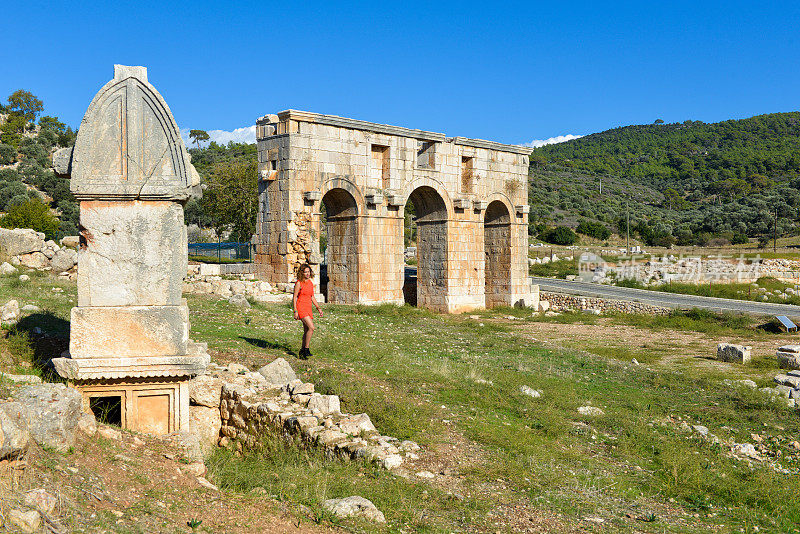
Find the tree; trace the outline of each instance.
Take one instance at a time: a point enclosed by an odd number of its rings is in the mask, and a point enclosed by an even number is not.
[[[604,240],[611,236],[611,231],[606,226],[601,223],[584,220],[581,220],[576,228],[576,232],[597,239]]]
[[[559,227],[548,229],[538,236],[540,239],[546,242],[559,245],[572,245],[578,240],[578,236],[569,228],[565,226],[557,226]]]
[[[60,121],[59,121],[57,117],[43,116],[39,119],[38,123],[42,130],[48,130],[56,134],[62,134],[66,133],[66,125]]]
[[[8,103],[7,108],[12,114],[16,114],[22,117],[28,121],[34,121],[38,113],[43,111],[43,104],[42,100],[38,98],[30,92],[20,89],[11,94],[8,98]]]
[[[207,141],[210,137],[206,131],[202,130],[190,130],[189,136],[193,141],[199,149],[199,143],[203,141]]]
[[[202,203],[205,213],[215,221],[214,227],[218,235],[225,229],[231,229],[231,239],[238,241],[249,241],[254,232],[258,205],[257,175],[257,161],[253,159],[241,159],[215,163],[206,176],[206,187]]]
[[[538,154],[532,154],[529,158],[530,165],[535,168],[540,168],[545,166],[547,162],[547,158],[545,156]]]

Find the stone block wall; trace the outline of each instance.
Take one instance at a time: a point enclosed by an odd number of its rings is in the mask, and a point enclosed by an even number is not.
[[[486,306],[486,277],[485,217],[488,204],[505,212],[505,231],[488,233],[490,241],[501,238],[501,245],[490,244],[489,252],[505,254],[508,259],[489,262],[492,268],[504,269],[502,273],[492,273],[490,306],[532,298],[527,271],[527,196],[528,148],[460,137],[448,138],[443,134],[293,110],[261,118],[257,123],[260,204],[256,241],[256,259],[261,277],[273,284],[292,283],[300,263],[319,264],[322,260],[319,249],[323,205],[328,216],[328,262],[330,302],[351,303],[403,302],[403,219],[406,202],[413,202],[418,220],[418,305],[450,313]],[[355,249],[359,261],[351,259]]]
[[[651,315],[669,315],[672,310],[668,308],[650,305],[638,302],[596,298],[547,292],[540,292],[540,298],[550,303],[551,309],[556,310],[574,310],[578,311],[597,310],[604,312],[612,311],[622,313],[635,313]]]

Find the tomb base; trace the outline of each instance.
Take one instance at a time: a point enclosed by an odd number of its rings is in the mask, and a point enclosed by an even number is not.
[[[74,380],[69,384],[82,394],[83,410],[88,413],[93,413],[99,420],[119,424],[122,428],[145,433],[160,435],[189,430],[189,401],[188,376],[177,377],[105,379],[99,380]]]

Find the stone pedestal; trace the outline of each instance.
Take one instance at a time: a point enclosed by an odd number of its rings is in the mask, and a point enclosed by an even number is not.
[[[56,370],[82,392],[85,410],[90,410],[95,399],[102,398],[118,409],[121,427],[159,435],[188,429],[189,417],[188,379],[203,372],[209,361],[205,345],[190,341],[188,308],[181,295],[182,282],[187,270],[187,239],[182,206],[198,189],[199,180],[168,107],[154,87],[148,83],[146,68],[116,66],[114,79],[104,86],[93,100],[83,120],[67,168],[71,175],[71,190],[80,202],[80,243],[78,255],[78,306],[71,311],[70,358],[54,359]]]

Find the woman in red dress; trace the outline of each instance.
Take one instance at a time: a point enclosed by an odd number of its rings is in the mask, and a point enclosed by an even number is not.
[[[299,358],[306,359],[312,355],[309,349],[310,341],[314,331],[312,304],[317,310],[322,318],[323,313],[314,296],[315,292],[312,280],[313,274],[309,265],[304,263],[300,267],[298,271],[298,279],[295,285],[293,298],[294,316],[295,320],[299,320],[303,322],[304,330],[302,341],[302,346],[299,353]]]

